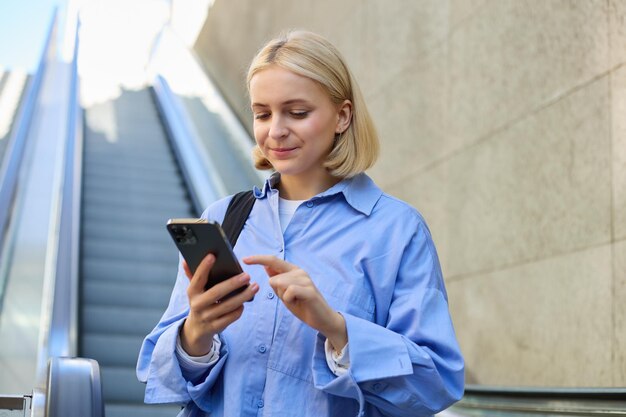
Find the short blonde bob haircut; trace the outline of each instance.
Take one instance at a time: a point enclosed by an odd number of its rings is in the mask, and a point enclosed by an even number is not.
[[[352,104],[352,118],[348,128],[336,138],[335,143],[325,162],[325,166],[331,175],[341,178],[353,177],[371,167],[377,159],[379,151],[379,142],[377,133],[359,88],[338,50],[327,40],[321,36],[311,32],[298,30],[287,32],[268,42],[255,56],[248,70],[247,85],[249,90],[250,82],[254,75],[272,65],[279,66],[296,74],[312,79],[321,85],[334,103],[338,105],[349,99]],[[255,146],[253,153],[254,162],[257,169],[273,169],[272,165],[265,157],[259,147]]]

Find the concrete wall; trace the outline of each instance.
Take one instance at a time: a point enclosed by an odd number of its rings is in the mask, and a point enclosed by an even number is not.
[[[360,83],[382,137],[382,158],[370,173],[385,190],[413,204],[426,216],[439,249],[456,328],[468,365],[468,383],[495,385],[567,386],[626,386],[626,64],[626,2],[617,0],[431,0],[364,1],[216,0],[194,48],[243,120],[251,126],[243,75],[250,59],[263,42],[285,28],[304,28],[319,32],[339,46]]]

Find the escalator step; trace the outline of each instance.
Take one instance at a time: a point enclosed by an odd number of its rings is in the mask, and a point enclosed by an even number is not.
[[[177,252],[174,245],[165,239],[161,239],[157,242],[151,243],[144,241],[143,246],[132,242],[127,242],[123,239],[107,240],[84,239],[82,253],[85,258],[102,258],[126,260],[133,260],[140,263],[147,262],[169,262],[174,265],[177,261]],[[139,233],[134,231],[132,233],[141,234]]]
[[[145,404],[111,403],[107,403],[105,406],[106,417],[175,417],[181,411],[181,406],[173,405],[149,404]]]
[[[96,156],[135,154],[137,158],[171,158],[170,148],[165,140],[155,140],[159,135],[159,131],[143,132],[145,128],[141,126],[135,129],[126,129],[118,135],[115,142],[107,142],[91,136],[87,139],[90,141],[87,155]],[[131,142],[123,139],[133,136],[135,140]]]
[[[114,211],[120,211],[124,213],[133,212],[137,212],[141,213],[148,212],[152,212],[159,213],[160,216],[167,217],[174,213],[188,212],[191,208],[188,200],[169,199],[165,200],[158,200],[155,205],[155,200],[146,199],[145,197],[133,194],[120,197],[116,197],[93,191],[86,190],[83,197],[83,201],[88,205],[90,210],[102,207],[103,210]]]
[[[122,207],[126,206],[149,209],[152,207],[156,207],[162,202],[178,203],[179,209],[182,209],[188,202],[186,194],[183,190],[165,190],[153,192],[147,191],[134,192],[121,190],[117,191],[88,190],[84,192],[83,201],[89,205],[109,202],[107,203],[118,205]]]
[[[134,232],[134,228],[129,231],[127,224],[122,224],[108,221],[106,222],[92,222],[83,224],[83,237],[89,239],[123,239],[129,242],[134,242],[138,244],[142,244],[146,242],[152,242],[165,241],[169,242],[169,238],[165,229],[165,222],[160,222],[159,227],[150,227],[142,228],[140,236]],[[182,215],[173,217],[193,217],[191,213],[182,213]],[[169,216],[158,216],[165,220]],[[175,210],[169,212],[176,214]]]
[[[171,155],[145,154],[132,154],[128,152],[107,152],[103,151],[101,152],[86,152],[84,156],[85,164],[89,164],[94,158],[115,160],[115,163],[122,166],[126,165],[130,166],[145,167],[150,167],[162,165],[172,165],[174,162]]]
[[[132,261],[127,261],[100,259],[83,259],[82,265],[83,275],[83,279],[87,280],[92,279],[105,281],[122,282],[138,282],[153,283],[163,285],[173,285],[177,272],[177,264],[173,264],[169,262],[158,264],[142,264]]]
[[[156,283],[146,284],[132,282],[128,283],[92,280],[88,280],[83,283],[82,290],[83,304],[98,306],[120,307],[131,305],[138,308],[155,309],[163,309],[163,306],[167,305],[172,291],[172,285],[161,285]]]
[[[112,205],[95,207],[85,207],[84,219],[94,224],[99,224],[109,227],[117,227],[125,231],[122,235],[115,236],[117,241],[125,241],[127,237],[132,242],[131,236],[142,237],[153,234],[160,237],[156,243],[163,243],[167,241],[166,237],[168,236],[166,228],[167,220],[178,215],[189,215],[189,212],[160,209],[140,211],[134,210],[123,211],[118,209]],[[144,240],[143,243],[153,243],[150,241]]]
[[[184,191],[184,186],[181,184],[179,179],[156,181],[149,176],[139,177],[122,179],[110,178],[85,178],[85,188],[92,189],[107,193],[117,193],[144,192],[152,194],[158,194],[167,191],[175,191],[180,190]]]
[[[138,224],[138,222],[105,222],[99,223],[104,226],[109,225],[109,227],[117,226],[118,227],[114,234],[98,234],[98,232],[103,230],[91,228],[83,232],[83,243],[88,244],[95,242],[106,242],[119,243],[123,242],[126,245],[142,246],[153,245],[172,251],[175,247],[169,236],[164,223],[159,220],[158,224]]]
[[[130,181],[139,186],[150,188],[178,188],[183,189],[185,186],[179,175],[162,175],[159,179],[149,174],[142,174],[138,173],[135,175],[122,177],[118,175],[102,175],[86,175],[83,182],[85,188],[97,187],[122,188]]]
[[[171,164],[147,167],[140,167],[133,165],[121,164],[114,160],[104,160],[96,158],[91,158],[90,164],[85,164],[84,171],[84,176],[98,176],[102,175],[106,177],[117,176],[124,178],[135,177],[148,177],[157,180],[167,178],[176,177],[180,175],[178,169],[175,165]]]
[[[117,306],[121,307],[131,305],[138,308],[157,309],[164,309],[168,302],[172,291],[172,285],[161,285],[156,283],[149,285],[143,284],[88,280],[83,283],[82,291],[83,303],[91,305],[113,307]]]
[[[137,362],[138,354],[143,340],[143,336],[109,335],[86,333],[81,338],[82,354],[87,357],[97,360],[100,366],[108,366],[127,367],[134,368]]]
[[[145,385],[139,382],[136,376],[134,367],[122,367],[100,366],[103,389],[103,395],[106,402],[112,401],[117,402],[143,403]]]
[[[97,333],[121,335],[134,335],[145,336],[154,328],[163,314],[164,309],[147,309],[132,307],[114,307],[86,305],[82,307],[82,333]]]

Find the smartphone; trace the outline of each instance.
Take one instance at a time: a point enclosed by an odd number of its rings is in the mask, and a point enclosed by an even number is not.
[[[218,222],[209,222],[205,219],[187,218],[168,220],[166,227],[174,242],[193,274],[202,260],[211,252],[216,259],[210,272],[205,290],[219,283],[243,272],[230,244]],[[224,299],[244,291],[247,286],[242,286],[226,296]]]

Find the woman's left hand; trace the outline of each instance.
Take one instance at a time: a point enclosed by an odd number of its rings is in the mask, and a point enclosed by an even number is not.
[[[264,255],[245,257],[244,262],[249,265],[263,265],[270,278],[269,283],[275,292],[289,310],[302,321],[323,334],[329,341],[336,351],[340,351],[348,342],[345,320],[342,315],[332,309],[306,272],[298,267],[274,256]]]

